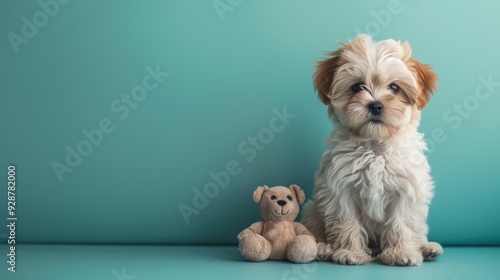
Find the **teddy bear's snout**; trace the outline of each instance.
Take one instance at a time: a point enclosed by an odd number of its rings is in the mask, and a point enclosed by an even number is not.
[[[284,200],[279,200],[278,199],[277,204],[281,206],[284,206],[288,203]]]

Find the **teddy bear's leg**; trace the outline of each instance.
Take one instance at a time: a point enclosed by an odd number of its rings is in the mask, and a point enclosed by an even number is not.
[[[290,243],[287,248],[286,256],[288,260],[297,263],[307,263],[315,259],[317,255],[317,245],[316,241],[312,236],[306,235],[299,235],[294,238]]]
[[[242,237],[239,243],[239,248],[241,253],[247,260],[252,261],[262,261],[266,260],[270,257],[272,247],[269,241],[262,236],[257,234],[249,234]]]

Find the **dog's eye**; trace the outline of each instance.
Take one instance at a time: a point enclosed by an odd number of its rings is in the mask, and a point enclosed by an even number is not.
[[[357,83],[351,86],[351,89],[353,93],[357,93],[363,90],[364,90],[365,86],[363,83],[359,82],[360,83]]]
[[[287,196],[287,199],[290,201],[292,201],[292,197],[291,196]]]
[[[272,195],[271,198],[271,200],[275,200],[278,198],[274,195]]]
[[[399,90],[399,86],[397,84],[393,83],[392,83],[390,84],[389,85],[389,89],[390,89],[395,93]]]

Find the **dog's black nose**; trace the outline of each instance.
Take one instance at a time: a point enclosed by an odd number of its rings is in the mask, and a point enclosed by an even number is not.
[[[374,115],[380,115],[382,113],[383,107],[382,103],[378,101],[376,101],[368,104],[368,108],[371,114]]]
[[[288,203],[284,200],[278,200],[277,203],[281,206],[283,206],[287,204]]]

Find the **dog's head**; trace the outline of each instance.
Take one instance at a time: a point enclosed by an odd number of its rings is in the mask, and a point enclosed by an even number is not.
[[[254,193],[253,196],[255,202],[260,203],[260,210],[264,221],[272,220],[281,221],[294,221],[298,214],[300,209],[299,205],[303,203],[305,199],[305,195],[298,185],[291,185],[289,188],[278,186],[270,188],[266,186],[262,186],[257,188]]]
[[[314,76],[314,85],[321,101],[329,106],[329,113],[335,123],[346,127],[353,136],[362,139],[373,139],[382,140],[387,139],[401,132],[409,124],[418,126],[420,118],[420,110],[426,106],[432,93],[436,90],[437,76],[432,71],[429,65],[423,64],[413,58],[411,54],[411,48],[407,42],[402,43],[392,40],[374,42],[369,35],[362,34],[346,44],[341,43],[341,48],[331,53],[331,57],[318,63],[316,72]]]

